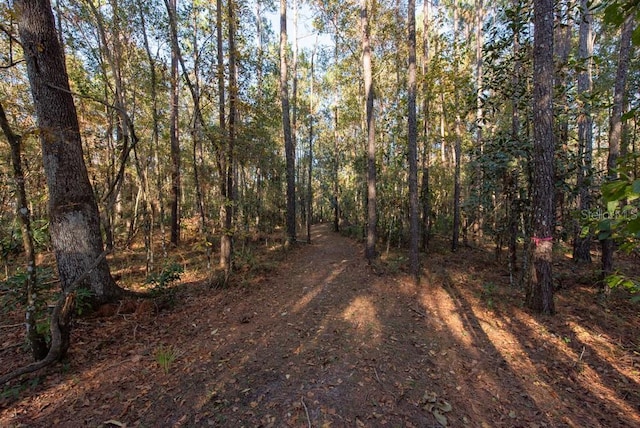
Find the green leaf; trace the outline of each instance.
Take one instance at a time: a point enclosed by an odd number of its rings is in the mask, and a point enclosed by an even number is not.
[[[636,213],[636,217],[632,220],[627,223],[626,228],[625,228],[627,232],[634,235],[640,233],[640,216]]]
[[[632,184],[632,192],[636,194],[640,195],[640,179],[636,179]]]
[[[603,197],[607,202],[612,201],[618,201],[624,197],[627,189],[627,182],[620,180],[616,180],[609,182],[602,185],[602,191]]]
[[[636,108],[634,108],[632,109],[624,114],[623,114],[621,119],[623,122],[633,118],[636,114],[638,109]],[[640,29],[640,27],[638,27],[634,33]]]
[[[590,230],[589,226],[583,226],[580,233],[580,237],[582,238],[586,238],[590,234]]]
[[[640,46],[640,26],[639,26],[633,31],[632,36],[632,42],[634,46]],[[627,119],[622,119],[625,120]]]
[[[608,287],[610,288],[614,288],[621,284],[624,280],[624,277],[618,274],[613,274],[606,277],[605,281]]]
[[[611,230],[611,223],[610,219],[605,219],[601,221],[600,221],[598,225],[598,229],[602,232],[610,232]]]
[[[612,201],[608,201],[607,204],[607,211],[611,217],[612,216],[613,216],[618,206],[619,202],[618,200],[614,200]]]
[[[617,1],[615,1],[605,8],[604,15],[604,19],[605,23],[617,26],[621,26],[624,21],[624,16]]]

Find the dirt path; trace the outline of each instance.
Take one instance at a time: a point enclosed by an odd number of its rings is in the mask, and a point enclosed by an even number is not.
[[[361,246],[321,225],[315,227],[311,245],[299,245],[274,272],[259,283],[227,290],[210,290],[202,284],[185,285],[173,309],[154,314],[123,315],[82,321],[75,330],[74,347],[68,366],[52,370],[41,384],[24,392],[0,412],[0,426],[130,426],[321,427],[434,426],[475,427],[609,427],[640,426],[640,378],[637,359],[623,347],[612,351],[620,360],[610,361],[599,351],[615,345],[613,339],[601,343],[580,333],[589,328],[571,330],[573,321],[586,314],[568,314],[562,319],[534,319],[512,303],[521,297],[512,290],[488,295],[505,304],[489,303],[486,283],[500,280],[500,270],[477,253],[431,255],[424,282],[419,288],[388,264],[384,275],[375,274],[363,260]],[[639,327],[635,325],[619,325],[620,332]],[[560,300],[560,309],[569,312]]]

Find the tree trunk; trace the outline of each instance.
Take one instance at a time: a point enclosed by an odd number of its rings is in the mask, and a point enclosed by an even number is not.
[[[196,204],[200,219],[199,232],[199,236],[206,236],[207,230],[207,215],[205,209],[205,201],[200,177],[199,164],[203,163],[202,137],[203,131],[203,124],[196,118],[194,118],[192,128],[192,158],[195,193]],[[194,95],[193,98],[198,100],[198,104],[201,97],[200,81],[199,77],[200,73],[200,48],[198,44],[199,36],[197,19],[194,15],[193,22],[192,38],[193,48],[193,77],[192,90]],[[210,247],[206,244],[207,253]],[[208,259],[210,254],[207,254]]]
[[[409,60],[408,97],[408,147],[409,181],[410,221],[410,268],[413,276],[418,281],[420,274],[419,251],[419,240],[420,236],[419,225],[418,196],[417,171],[417,122],[416,99],[416,43],[415,0],[409,0],[408,7],[408,38]]]
[[[458,62],[455,60],[454,73],[454,95],[456,112],[455,123],[454,165],[454,181],[453,204],[453,227],[451,249],[453,252],[457,251],[461,224],[460,202],[461,194],[461,146],[462,142],[461,119],[459,112],[461,108],[459,98],[459,90],[457,82],[458,72]],[[453,43],[454,55],[457,59],[458,53],[458,45],[457,41],[458,27],[458,3],[455,1],[454,10],[454,22],[453,27],[454,41]]]
[[[228,130],[228,139],[226,149],[224,154],[225,158],[226,170],[225,174],[226,182],[226,193],[224,196],[224,227],[221,242],[221,249],[225,256],[226,262],[224,267],[225,271],[225,282],[227,282],[232,269],[233,239],[234,195],[234,159],[233,155],[236,136],[236,107],[238,94],[236,70],[235,23],[235,17],[234,4],[233,0],[228,0],[228,35],[229,57],[229,107]]]
[[[294,243],[296,239],[296,218],[295,195],[295,149],[292,134],[290,115],[287,62],[287,28],[286,24],[287,0],[280,0],[280,96],[282,108],[282,121],[285,146],[286,168],[286,242],[287,246]]]
[[[511,138],[513,142],[520,143],[520,110],[519,106],[520,100],[519,94],[521,66],[520,55],[520,25],[516,24],[517,13],[512,24],[513,32],[513,74],[511,78],[512,91],[511,102],[512,111],[511,116]],[[517,183],[518,175],[518,170],[516,167],[511,173],[511,186],[509,189],[507,206],[509,207],[509,262],[510,284],[512,286],[516,284],[515,275],[517,268],[517,245],[518,221],[520,212],[519,205],[516,203],[518,187]],[[520,0],[514,0],[514,5],[517,10],[518,5],[515,3]]]
[[[166,244],[164,234],[164,199],[162,189],[162,183],[160,171],[159,153],[159,135],[160,137],[158,98],[157,90],[158,80],[156,64],[151,51],[141,0],[137,0],[138,7],[142,26],[142,33],[145,50],[149,64],[150,74],[150,92],[152,103],[152,119],[153,121],[152,134],[153,169],[156,174],[156,196],[157,206],[152,203],[152,198],[148,203],[149,207],[147,225],[145,237],[146,257],[146,271],[147,273],[153,270],[155,260],[153,248],[154,238],[153,240],[154,220],[155,214],[158,213],[160,217],[159,221],[161,233],[161,243],[164,255],[166,256]],[[147,186],[146,193],[150,195],[149,183],[147,179]]]
[[[607,179],[611,181],[617,179],[617,160],[620,154],[623,127],[622,118],[627,78],[630,60],[631,42],[631,36],[633,31],[635,15],[631,14],[625,21],[622,28],[620,42],[618,63],[614,91],[614,96],[612,110],[609,123],[609,151],[607,161]],[[601,241],[602,247],[602,257],[601,259],[602,271],[601,291],[605,294],[609,293],[610,289],[606,283],[605,278],[613,273],[613,257],[615,249],[615,244],[610,237]]]
[[[232,208],[228,206],[227,202],[231,189],[228,188],[228,177],[227,157],[223,149],[228,146],[228,140],[226,110],[226,96],[224,66],[222,0],[216,0],[216,24],[217,46],[217,71],[218,103],[219,125],[222,143],[217,148],[218,170],[220,175],[219,182],[220,195],[223,201],[219,210],[219,223],[222,230],[220,244],[220,252],[219,265],[225,274],[225,282],[232,268],[232,252],[230,236],[226,232],[228,211]]]
[[[47,354],[47,346],[44,336],[37,331],[36,316],[40,305],[37,294],[37,276],[35,252],[31,219],[25,185],[24,173],[22,169],[21,146],[21,137],[13,132],[9,124],[3,107],[0,102],[0,125],[10,145],[14,179],[16,187],[16,209],[20,224],[27,267],[27,276],[25,282],[25,293],[27,302],[26,311],[26,335],[31,351],[34,361],[42,360]]]
[[[335,232],[340,232],[340,190],[339,179],[340,161],[339,138],[339,128],[338,130],[339,120],[338,108],[337,104],[334,108],[334,126],[333,141],[334,145],[333,162],[333,199],[332,203],[333,207],[333,228]],[[337,62],[337,55],[336,60]]]
[[[588,0],[580,0],[581,17],[579,31],[579,59],[583,68],[578,75],[578,99],[582,106],[578,119],[578,157],[579,167],[577,172],[578,206],[580,213],[579,219],[588,214],[591,207],[592,161],[593,132],[592,128],[593,124],[591,113],[591,94],[593,85],[592,78],[593,34],[592,27],[593,16],[589,8]],[[591,263],[591,236],[581,236],[581,224],[577,222],[574,232],[573,261],[578,262]]]
[[[376,248],[377,234],[376,181],[375,132],[374,107],[374,96],[372,72],[372,63],[369,30],[369,23],[367,11],[367,0],[361,0],[360,5],[361,33],[363,54],[362,54],[366,108],[367,158],[367,231],[365,255],[370,264],[377,256]]]
[[[314,99],[315,95],[314,88],[315,71],[314,62],[317,46],[317,38],[310,60],[310,90],[309,113],[309,161],[307,183],[308,186],[306,203],[307,203],[306,215],[307,243],[311,244],[311,225],[313,221],[313,196],[312,177],[313,159],[314,153],[313,149],[314,131],[314,120],[315,106]]]
[[[62,51],[57,38],[51,6],[48,0],[22,0],[14,2],[19,20],[19,28],[37,117],[43,156],[43,161],[49,196],[50,235],[56,258],[61,285],[64,291],[97,260],[103,251],[103,243],[100,231],[99,213],[84,161],[78,121],[75,106],[70,90]],[[81,285],[92,291],[96,304],[118,298],[122,292],[111,277],[107,261],[104,258]]]
[[[478,158],[482,157],[484,149],[483,144],[483,138],[484,114],[482,102],[484,87],[484,67],[483,56],[484,34],[483,28],[485,17],[485,10],[483,0],[476,0],[475,32],[476,38],[475,60],[476,76],[476,145],[475,150]],[[477,200],[477,213],[473,214],[473,220],[470,220],[474,236],[481,236],[483,227],[482,199],[481,194],[483,186],[483,170],[479,161],[475,171],[474,186],[475,193]]]
[[[569,178],[564,167],[564,154],[569,143],[569,94],[567,89],[572,85],[569,81],[568,65],[573,29],[573,21],[571,9],[573,0],[562,0],[555,2],[555,9],[556,21],[554,27],[554,57],[556,63],[554,77],[555,92],[554,97],[554,105],[555,109],[554,118],[556,131],[555,135],[556,139],[555,146],[562,149],[558,152],[558,156],[555,181],[565,183]],[[564,229],[567,223],[566,195],[561,186],[557,186],[554,199],[556,212],[554,222],[559,228]]]
[[[534,0],[533,95],[533,141],[534,145],[533,164],[533,237],[532,272],[526,296],[526,305],[532,310],[539,313],[551,314],[555,312],[553,296],[552,271],[553,226],[554,206],[554,162],[553,109],[553,78],[554,74],[553,53],[553,35],[554,13],[553,0]]]
[[[113,80],[113,87],[109,81],[105,71],[105,93],[113,89],[114,102],[116,114],[110,117],[110,125],[116,128],[116,145],[120,151],[118,158],[114,154],[112,162],[115,170],[117,165],[117,172],[109,177],[107,184],[108,189],[101,201],[104,207],[103,213],[106,247],[110,252],[113,248],[114,242],[113,232],[117,225],[118,217],[114,215],[114,210],[118,205],[125,176],[126,167],[130,152],[137,142],[134,138],[133,126],[127,113],[126,96],[126,85],[122,77],[122,53],[118,23],[108,30],[102,13],[94,3],[88,3],[95,18],[99,36],[100,50],[109,66]],[[114,3],[113,16],[118,16],[117,3]]]
[[[424,81],[423,108],[423,139],[422,164],[421,196],[422,214],[422,230],[421,246],[423,251],[427,249],[429,240],[430,228],[430,216],[429,173],[430,142],[431,132],[430,124],[431,98],[431,85],[428,80],[430,77],[428,75],[430,55],[429,40],[430,18],[430,1],[423,1],[423,56],[422,73]]]
[[[171,52],[170,75],[171,92],[170,101],[170,138],[171,160],[171,197],[170,206],[171,214],[170,241],[172,245],[178,246],[180,238],[180,212],[179,208],[180,200],[181,162],[180,155],[179,132],[179,92],[178,69],[179,65],[178,58],[178,42],[176,32],[171,31]],[[176,0],[169,0],[170,13],[175,17],[176,15]]]

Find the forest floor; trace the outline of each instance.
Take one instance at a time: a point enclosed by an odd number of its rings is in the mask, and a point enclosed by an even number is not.
[[[557,293],[557,316],[534,316],[522,308],[523,291],[509,286],[508,272],[492,253],[479,248],[462,248],[457,254],[436,247],[425,257],[422,283],[416,286],[405,271],[407,259],[390,253],[374,267],[367,265],[359,243],[331,232],[328,225],[314,226],[311,245],[299,244],[287,252],[263,245],[252,270],[236,287],[212,288],[197,272],[189,254],[182,254],[185,274],[172,292],[170,306],[160,310],[144,301],[125,303],[76,320],[67,361],[3,387],[0,402],[0,427],[207,427],[481,427],[640,427],[640,308],[616,292],[605,307],[599,302],[590,269],[578,270],[560,253],[554,267],[561,287]],[[29,360],[21,344],[23,328],[10,328],[20,318],[0,320],[0,373],[5,373]],[[124,254],[111,265],[131,265],[120,272],[124,279],[135,277],[135,256]]]

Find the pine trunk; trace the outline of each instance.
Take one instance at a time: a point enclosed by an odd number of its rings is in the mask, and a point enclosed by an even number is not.
[[[412,275],[418,280],[420,274],[419,251],[419,240],[420,236],[419,225],[417,165],[417,122],[416,99],[416,43],[415,0],[409,0],[408,11],[408,38],[409,60],[408,99],[408,147],[409,181],[410,219],[410,267]]]
[[[553,124],[553,78],[554,74],[553,51],[553,35],[554,13],[553,0],[534,0],[534,45],[533,56],[534,60],[533,81],[533,140],[534,144],[533,165],[533,238],[532,271],[525,304],[532,310],[539,313],[555,314],[553,295],[552,268],[554,198],[554,147]]]
[[[369,26],[367,11],[367,0],[361,0],[360,7],[362,47],[363,51],[363,67],[366,110],[367,159],[367,231],[365,255],[370,262],[377,257],[376,249],[377,233],[376,185],[375,133],[374,106],[374,97],[372,71],[371,49],[370,45]]]
[[[610,118],[609,137],[609,150],[607,162],[608,180],[614,180],[618,177],[616,169],[621,146],[623,127],[622,118],[627,78],[630,60],[631,40],[634,24],[633,13],[625,21],[622,28],[620,42],[618,63],[614,91],[614,99]],[[601,260],[602,270],[602,283],[601,292],[607,294],[610,290],[605,281],[606,277],[613,273],[613,259],[615,248],[615,244],[610,237],[601,241],[602,247],[602,256]]]
[[[286,171],[286,244],[289,245],[294,243],[296,239],[296,218],[295,195],[295,149],[292,134],[288,85],[287,40],[287,29],[286,20],[287,0],[280,0],[280,96],[282,108],[282,120],[285,145]]]
[[[579,166],[577,174],[578,199],[578,206],[580,213],[579,219],[588,214],[591,207],[592,163],[593,129],[592,131],[593,122],[591,114],[592,71],[593,39],[592,23],[593,17],[587,0],[580,0],[581,17],[579,31],[579,59],[583,68],[578,76],[578,98],[582,105],[578,118],[578,158]],[[582,236],[581,227],[578,221],[575,228],[574,235],[573,260],[577,262],[591,263],[591,236]]]
[[[179,127],[178,104],[179,95],[178,76],[178,45],[177,34],[171,32],[171,55],[170,74],[171,86],[170,129],[171,169],[171,216],[170,241],[172,245],[177,246],[180,238],[180,214],[179,210],[180,194],[180,172],[181,164],[179,138],[178,131]],[[171,12],[176,17],[176,0],[169,0]]]

